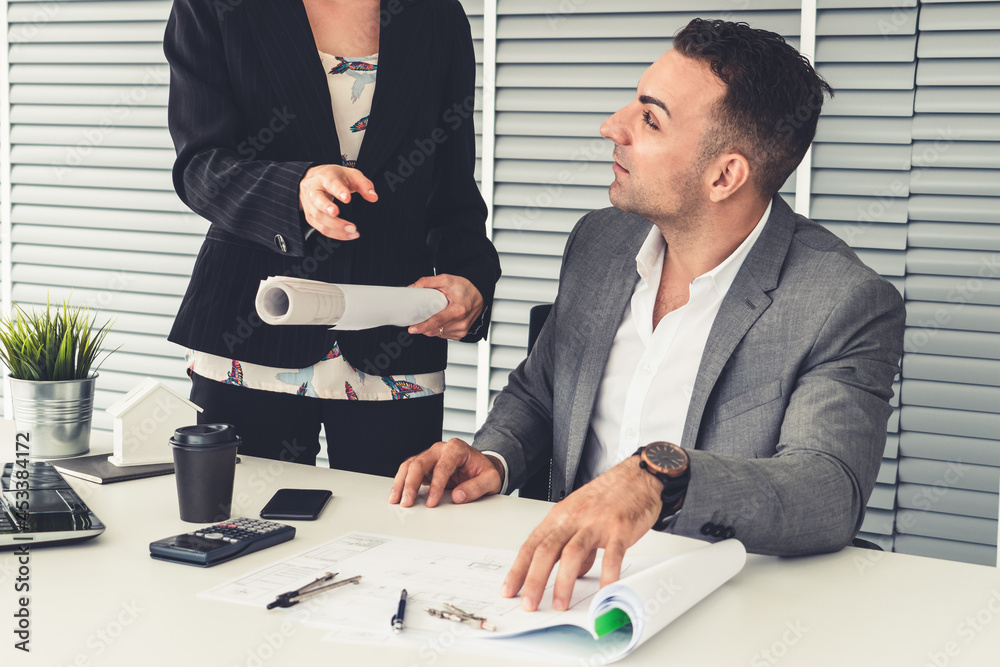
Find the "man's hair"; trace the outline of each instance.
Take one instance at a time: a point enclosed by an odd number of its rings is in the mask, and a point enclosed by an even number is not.
[[[814,137],[825,91],[833,96],[834,90],[815,71],[806,59],[776,33],[754,28],[743,22],[694,19],[675,36],[673,46],[681,55],[705,63],[726,86],[726,92],[714,111],[713,121],[702,140],[701,157],[704,163],[727,151],[740,152],[750,163],[752,181],[759,194],[768,199],[776,193],[801,161]]]

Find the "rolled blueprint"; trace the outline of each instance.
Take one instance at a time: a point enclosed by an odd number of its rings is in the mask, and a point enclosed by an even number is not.
[[[422,322],[445,308],[448,304],[447,296],[435,289],[403,287],[394,287],[328,283],[298,278],[272,276],[261,282],[255,301],[257,313],[265,323],[273,325],[324,325],[340,330],[358,330],[387,325],[406,326]]]

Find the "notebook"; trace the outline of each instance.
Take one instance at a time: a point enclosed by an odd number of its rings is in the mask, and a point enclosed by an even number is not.
[[[174,463],[159,463],[131,466],[118,466],[110,462],[107,453],[56,460],[51,463],[61,473],[99,484],[104,484],[174,473]]]

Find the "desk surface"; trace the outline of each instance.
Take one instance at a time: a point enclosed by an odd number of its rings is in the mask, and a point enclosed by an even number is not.
[[[179,663],[252,667],[319,664],[415,667],[468,666],[471,658],[430,645],[418,652],[322,642],[323,632],[258,609],[196,598],[196,594],[221,582],[354,529],[515,550],[548,509],[548,503],[497,496],[466,506],[404,509],[387,504],[388,479],[244,457],[237,469],[234,516],[255,516],[278,487],[332,488],[335,496],[317,522],[298,522],[295,540],[206,570],[156,561],[147,555],[150,541],[189,530],[192,525],[179,521],[173,475],[102,486],[68,478],[109,529],[91,542],[65,547],[36,548],[30,552],[31,654],[14,650],[13,617],[20,594],[14,590],[19,565],[13,552],[0,552],[1,663],[46,666],[173,665]],[[995,568],[849,548],[835,554],[793,559],[751,556],[742,572],[623,661],[625,665],[887,665],[980,666],[997,664],[1000,653],[1000,572]],[[700,547],[698,541],[652,533],[643,538],[631,553],[667,556]],[[506,661],[476,656],[476,667],[508,665]]]

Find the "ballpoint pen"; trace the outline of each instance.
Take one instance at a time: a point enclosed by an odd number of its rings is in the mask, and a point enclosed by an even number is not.
[[[277,596],[275,600],[267,605],[267,609],[272,609],[276,607],[290,607],[309,597],[350,584],[358,584],[361,578],[361,574],[356,576],[336,582],[325,584],[336,577],[338,573],[327,573],[322,576],[296,590],[290,591]]]
[[[402,633],[405,614],[407,599],[407,593],[406,589],[402,589],[396,614],[392,618],[391,622],[394,633]]]
[[[441,610],[428,607],[423,608],[429,614],[438,618],[461,623],[489,631],[496,631],[496,626],[488,621],[484,618],[464,611],[450,604],[445,603],[446,610]]]

